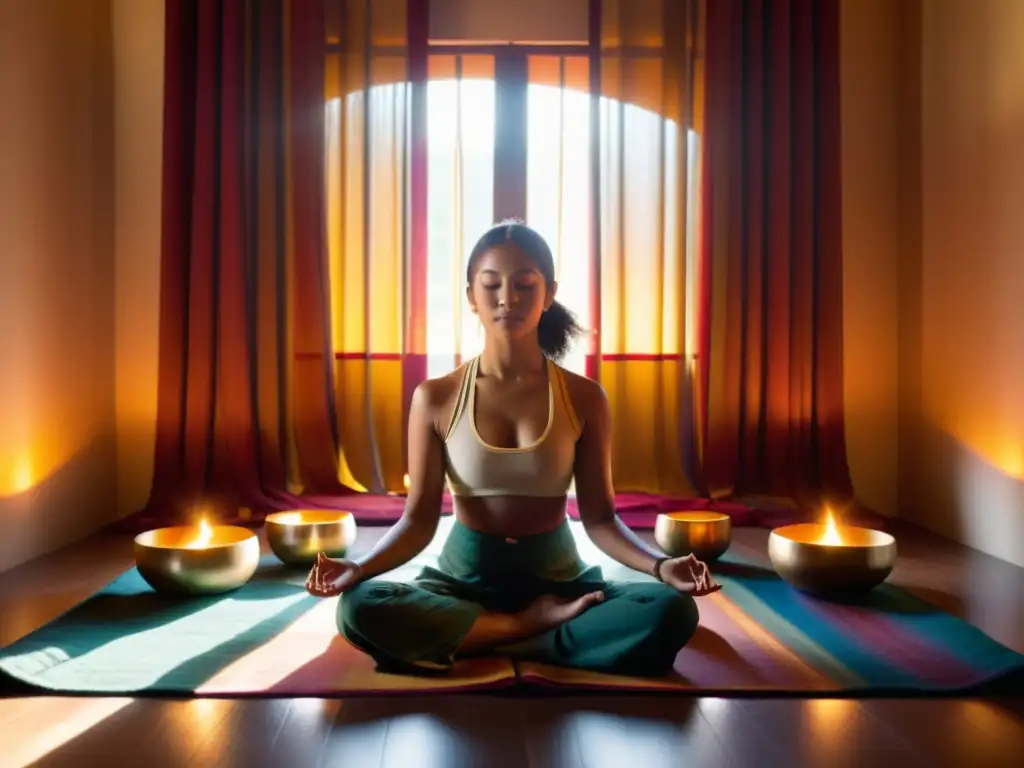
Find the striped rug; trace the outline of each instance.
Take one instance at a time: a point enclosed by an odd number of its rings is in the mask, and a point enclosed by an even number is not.
[[[517,679],[512,661],[500,658],[460,661],[452,675],[444,677],[419,677],[377,673],[371,660],[338,636],[334,615],[338,600],[309,597],[304,588],[305,573],[283,568],[272,555],[265,555],[255,576],[243,588],[224,596],[190,599],[166,599],[155,594],[134,567],[67,613],[0,651],[0,688],[26,686],[53,692],[123,695],[184,694],[202,696],[303,696],[377,694],[412,692],[457,692],[513,686]]]
[[[527,685],[619,691],[681,691],[725,695],[746,693],[874,696],[889,694],[975,692],[995,683],[1016,684],[1024,673],[1024,656],[996,642],[973,626],[890,584],[883,585],[858,605],[818,600],[796,592],[754,560],[730,552],[715,569],[724,587],[719,594],[699,599],[701,622],[697,634],[677,658],[674,675],[658,680],[609,676],[494,658],[461,661],[451,674],[441,677],[417,677],[377,673],[370,659],[338,637],[333,616],[337,601],[312,598],[303,589],[305,574],[286,570],[268,556],[251,582],[231,595],[191,600],[167,600],[156,596],[133,568],[58,619],[0,651],[0,683],[57,692],[150,695],[170,693],[204,696],[339,696],[468,691]],[[583,558],[603,565],[606,577],[644,579],[603,558],[574,524]],[[395,575],[406,579],[437,556],[445,528],[427,551]]]
[[[1024,656],[988,637],[977,628],[892,585],[884,584],[858,605],[811,598],[793,590],[775,575],[727,557],[717,570],[723,591],[699,600],[701,622],[697,634],[677,658],[673,676],[658,680],[618,677],[520,663],[520,681],[546,686],[631,690],[685,690],[704,693],[773,693],[868,696],[1024,690]]]

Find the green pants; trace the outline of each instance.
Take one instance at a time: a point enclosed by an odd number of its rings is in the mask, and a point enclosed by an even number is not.
[[[458,647],[482,611],[517,612],[540,594],[555,594],[569,598],[603,589],[606,599],[557,628],[491,652],[522,660],[624,675],[653,676],[669,673],[678,652],[695,633],[699,614],[693,598],[659,582],[605,582],[599,565],[588,567],[580,560],[568,521],[552,532],[511,540],[501,536],[477,533],[456,522],[444,545],[437,568],[424,567],[412,582],[389,581],[381,577],[366,580],[340,598],[337,616],[339,630],[351,642],[372,656],[381,671],[412,673],[442,672],[451,668]]]

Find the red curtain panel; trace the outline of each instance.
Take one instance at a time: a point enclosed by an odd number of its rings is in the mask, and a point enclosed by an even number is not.
[[[708,486],[715,495],[770,494],[804,500],[823,497],[847,500],[851,493],[844,437],[839,82],[839,0],[715,0],[707,4],[706,75],[706,142],[702,263],[702,341],[700,355],[703,398],[704,475]]]

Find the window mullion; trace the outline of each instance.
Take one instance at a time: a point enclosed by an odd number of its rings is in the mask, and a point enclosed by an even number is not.
[[[497,222],[511,217],[526,220],[527,183],[527,96],[528,74],[526,53],[521,51],[502,52],[495,57],[495,134],[494,157],[494,217]]]

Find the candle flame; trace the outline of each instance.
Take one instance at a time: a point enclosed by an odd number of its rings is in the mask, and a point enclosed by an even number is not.
[[[408,474],[405,474],[403,478],[403,482],[405,490],[408,491],[410,487],[410,478]]]
[[[211,543],[213,535],[213,531],[205,519],[200,521],[198,533],[194,539],[184,546],[188,549],[201,549],[207,547]]]
[[[844,544],[842,536],[835,521],[832,511],[828,509],[825,517],[824,530],[817,543],[826,546],[840,546]]]

